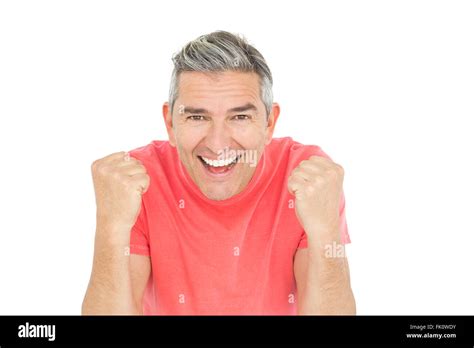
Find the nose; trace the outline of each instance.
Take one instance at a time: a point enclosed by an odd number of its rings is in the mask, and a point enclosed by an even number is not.
[[[214,154],[219,155],[219,152],[224,150],[227,147],[231,148],[231,140],[232,138],[229,129],[227,129],[224,123],[214,122],[209,128],[206,137],[205,141],[206,147],[210,149]]]

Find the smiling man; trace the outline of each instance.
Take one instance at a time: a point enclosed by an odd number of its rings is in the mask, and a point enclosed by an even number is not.
[[[349,268],[343,245],[350,242],[345,216],[342,167],[332,161],[318,146],[301,144],[289,138],[272,138],[281,109],[273,102],[271,73],[262,55],[242,38],[219,30],[189,43],[173,57],[174,67],[171,82],[169,101],[162,106],[169,141],[156,141],[132,151],[115,153],[94,162],[92,166],[97,208],[97,223],[92,274],[82,308],[83,314],[252,314],[278,315],[305,314],[355,314],[355,303],[350,284]]]

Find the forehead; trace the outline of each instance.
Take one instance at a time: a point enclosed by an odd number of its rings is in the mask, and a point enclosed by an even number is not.
[[[255,101],[259,99],[260,86],[259,84],[260,78],[255,72],[243,72],[227,71],[225,72],[210,73],[196,72],[181,72],[179,79],[179,97],[184,99],[193,98],[202,98],[206,99],[221,98],[249,98]]]

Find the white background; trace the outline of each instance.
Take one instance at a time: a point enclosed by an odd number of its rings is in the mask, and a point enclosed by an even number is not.
[[[348,248],[353,287],[359,314],[474,314],[474,283],[472,270],[474,167],[472,162],[474,101],[474,3],[467,1],[206,1],[1,1],[0,8],[0,314],[78,314],[90,275],[95,227],[95,204],[90,169],[92,161],[113,152],[135,148],[166,137],[160,109],[167,97],[172,54],[189,40],[218,29],[242,34],[264,54],[273,72],[275,99],[283,108],[275,136],[291,136],[299,142],[319,145],[337,162],[344,166],[347,217],[352,243]]]

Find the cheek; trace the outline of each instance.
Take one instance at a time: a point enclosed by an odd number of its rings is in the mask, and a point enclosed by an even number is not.
[[[266,138],[266,134],[264,130],[260,129],[254,129],[252,130],[248,130],[244,133],[239,135],[240,136],[236,139],[240,139],[239,143],[245,148],[249,150],[254,150],[261,151],[265,144]]]
[[[196,148],[203,137],[202,132],[196,129],[188,129],[185,127],[177,127],[175,134],[177,145],[181,150],[181,152],[190,155]]]

